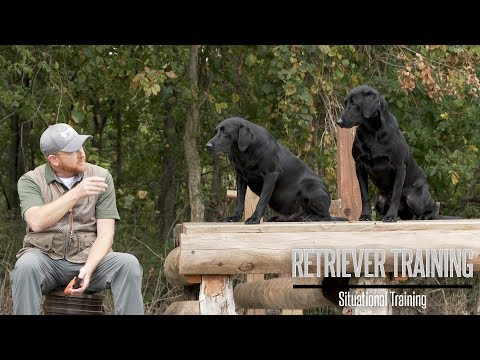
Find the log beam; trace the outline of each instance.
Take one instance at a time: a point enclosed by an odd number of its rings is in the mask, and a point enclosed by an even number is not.
[[[235,302],[238,307],[247,308],[284,309],[307,309],[325,306],[333,306],[333,304],[323,296],[321,288],[303,289],[293,288],[294,284],[316,285],[321,284],[323,278],[312,279],[300,278],[290,278],[282,277],[268,280],[258,281],[238,284],[233,291]]]
[[[182,275],[179,273],[180,253],[180,247],[176,247],[168,254],[166,259],[164,263],[164,272],[167,280],[171,285],[178,286],[183,286],[193,284],[197,284],[201,282],[201,275]]]
[[[357,254],[360,249],[380,249],[385,251],[386,260],[384,268],[386,272],[393,272],[394,256],[392,249],[413,250],[414,260],[417,249],[422,249],[425,256],[425,249],[473,249],[473,263],[475,271],[480,270],[480,230],[435,230],[433,225],[432,230],[422,231],[339,231],[284,233],[219,233],[187,235],[182,235],[182,242],[180,260],[180,273],[184,275],[197,274],[237,274],[260,273],[287,273],[292,272],[292,249],[357,249]],[[353,268],[351,256],[346,258],[351,262],[347,266],[347,271],[351,272]],[[316,264],[314,260],[309,268],[312,272],[316,271]]]

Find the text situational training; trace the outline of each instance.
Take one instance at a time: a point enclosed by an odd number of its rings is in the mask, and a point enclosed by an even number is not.
[[[341,291],[339,294],[339,306],[345,307],[346,306],[352,307],[359,306],[367,307],[378,306],[387,306],[389,299],[391,305],[397,307],[411,306],[412,307],[421,307],[422,309],[426,309],[426,294],[415,294],[415,291],[411,294],[403,293],[397,293],[393,290],[388,293],[380,294],[369,294],[368,291],[360,294],[352,294],[348,291]]]

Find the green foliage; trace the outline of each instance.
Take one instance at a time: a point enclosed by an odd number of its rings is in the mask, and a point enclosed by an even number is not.
[[[202,167],[201,196],[209,211],[208,220],[217,220],[232,208],[233,202],[226,199],[225,190],[235,186],[235,175],[226,157],[214,158],[204,150],[204,145],[213,135],[214,126],[227,117],[240,116],[266,127],[276,139],[305,161],[324,178],[334,199],[336,183],[336,119],[342,109],[345,96],[355,85],[368,84],[376,88],[384,95],[402,130],[416,160],[425,172],[435,199],[442,203],[442,213],[470,217],[480,217],[479,156],[480,143],[478,95],[480,88],[478,63],[480,55],[480,46],[403,46],[311,45],[201,46],[199,50],[198,77],[198,92],[192,92],[187,73],[189,46],[106,45],[96,46],[34,46],[0,46],[0,168],[7,170],[0,173],[1,206],[3,214],[19,213],[7,200],[6,194],[14,194],[16,181],[21,174],[45,161],[38,148],[39,137],[47,125],[59,122],[71,123],[79,132],[93,135],[94,139],[86,144],[88,160],[109,169],[115,180],[118,204],[122,220],[117,230],[117,246],[139,256],[151,282],[154,275],[160,277],[159,258],[165,255],[172,243],[171,230],[168,239],[158,239],[158,225],[164,216],[159,210],[162,178],[174,172],[175,185],[175,223],[189,221],[188,174],[184,158],[183,137],[188,109],[193,102],[198,103],[200,124],[197,146]],[[158,296],[156,281],[145,284],[151,297]],[[173,159],[171,167],[163,166]]]

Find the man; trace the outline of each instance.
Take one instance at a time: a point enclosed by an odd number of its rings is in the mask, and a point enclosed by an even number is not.
[[[83,143],[93,136],[87,135],[80,135],[69,125],[61,123],[51,126],[45,130],[40,139],[40,149],[48,162],[21,176],[18,182],[18,187],[22,216],[27,224],[27,231],[22,248],[17,255],[18,259],[11,273],[11,280],[13,300],[13,314],[40,314],[42,295],[60,286],[65,287],[75,275],[82,279],[81,286],[71,291],[72,294],[80,294],[86,290],[95,291],[111,288],[115,310],[115,314],[144,314],[144,309],[141,288],[143,270],[136,257],[130,254],[113,252],[111,248],[114,236],[115,220],[120,220],[116,205],[115,191],[112,176],[106,169],[87,163]]]

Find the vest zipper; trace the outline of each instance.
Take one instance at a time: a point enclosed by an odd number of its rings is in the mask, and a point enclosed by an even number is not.
[[[73,240],[73,207],[69,210],[70,214],[70,232],[67,243],[65,249],[65,259],[67,254],[71,244]]]
[[[64,254],[63,258],[67,261],[67,255],[69,248],[71,241],[72,243],[73,237],[73,206],[69,211],[69,216],[70,230],[68,233],[68,227],[67,229],[64,244]],[[65,193],[65,191],[62,186],[59,185],[58,182],[55,182],[56,187],[62,197]]]

